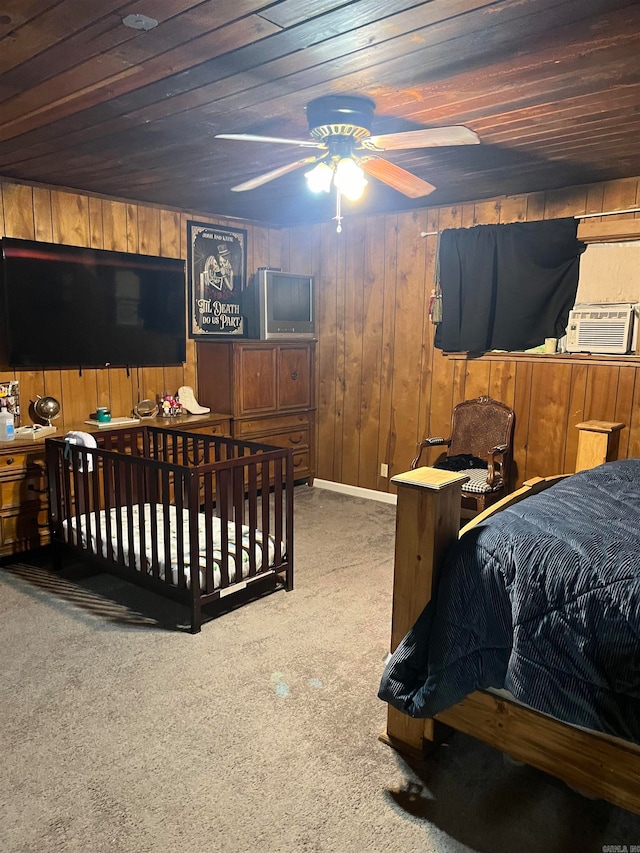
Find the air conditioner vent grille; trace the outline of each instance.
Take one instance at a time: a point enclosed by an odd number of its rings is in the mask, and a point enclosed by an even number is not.
[[[572,312],[572,316],[574,319],[598,321],[599,320],[605,320],[608,322],[612,320],[618,319],[626,321],[629,313],[628,308],[627,310],[615,311],[576,311]]]
[[[567,351],[572,352],[584,352],[622,354],[629,352],[633,327],[634,312],[633,305],[626,305],[609,306],[577,307],[570,312],[567,330]]]

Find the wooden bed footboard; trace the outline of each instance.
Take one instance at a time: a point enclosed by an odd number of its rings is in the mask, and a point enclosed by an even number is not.
[[[424,757],[453,729],[474,737],[565,782],[585,794],[601,798],[640,815],[640,749],[637,745],[563,723],[508,699],[483,691],[477,691],[433,719],[412,719],[389,705],[386,730],[379,738],[410,757]],[[552,485],[564,476],[534,479],[471,521],[459,532],[460,488],[465,479],[463,475],[430,468],[421,468],[392,478],[398,493],[392,617],[391,652],[395,649],[413,625],[432,595],[448,548],[455,539],[490,515]]]
[[[123,430],[109,430],[97,436],[98,448],[70,444],[60,437],[46,440],[51,534],[54,558],[59,567],[62,551],[69,550],[107,570],[187,604],[191,612],[191,632],[200,631],[203,606],[243,590],[254,581],[282,579],[286,590],[293,589],[293,464],[291,451],[264,445],[147,426]]]

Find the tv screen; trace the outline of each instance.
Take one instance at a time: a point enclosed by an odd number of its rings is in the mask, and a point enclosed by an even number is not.
[[[311,300],[311,290],[308,277],[304,277],[274,273],[268,285],[271,290],[271,316],[277,320],[294,322],[299,321],[308,322],[312,315]]]
[[[167,365],[183,363],[186,357],[185,326],[185,263],[179,260],[7,238],[2,239],[2,309],[6,351],[3,358],[10,367],[23,368]]]

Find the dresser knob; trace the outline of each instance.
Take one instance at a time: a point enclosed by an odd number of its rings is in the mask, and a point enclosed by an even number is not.
[[[298,374],[296,371],[292,371],[291,373],[291,377],[293,381],[297,380],[298,376]]]
[[[9,465],[13,464],[14,462],[14,458],[10,457],[9,456],[6,460],[6,464]]]

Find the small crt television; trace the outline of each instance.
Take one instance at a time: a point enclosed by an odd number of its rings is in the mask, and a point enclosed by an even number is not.
[[[314,283],[313,276],[289,273],[269,268],[260,268],[242,292],[242,312],[245,318],[247,338],[265,340],[272,339],[305,338],[310,339],[315,336]]]

